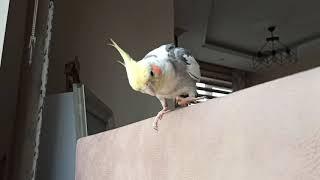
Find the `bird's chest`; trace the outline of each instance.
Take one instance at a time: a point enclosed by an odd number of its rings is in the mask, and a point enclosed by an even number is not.
[[[184,86],[182,85],[184,80],[183,79],[178,77],[179,76],[171,76],[167,78],[166,79],[158,89],[157,88],[156,94],[159,96],[170,99],[173,98],[174,98],[180,95],[187,93],[189,90],[188,86]]]
[[[186,80],[185,76],[181,73],[184,71],[178,71],[177,66],[175,66],[167,60],[165,64],[164,62],[162,65],[163,74],[160,81],[156,83],[155,92],[156,95],[161,97],[168,98],[175,98],[175,97],[185,93],[188,92],[188,87],[187,87],[183,85]]]

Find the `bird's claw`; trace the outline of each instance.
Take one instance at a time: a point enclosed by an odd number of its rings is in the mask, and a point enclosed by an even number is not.
[[[158,131],[158,123],[162,118],[164,114],[170,111],[171,110],[165,109],[163,109],[163,110],[159,112],[155,118],[154,122],[153,123],[153,129],[157,131]]]
[[[196,97],[198,98],[194,97],[189,97],[185,98],[181,97],[176,97],[176,100],[178,105],[186,107],[187,106],[191,104],[192,103],[198,103],[198,100],[204,99],[206,97]]]
[[[163,115],[160,111],[155,118],[154,122],[153,123],[153,129],[157,131],[158,131],[158,123],[162,118]]]
[[[157,131],[158,131],[158,124],[159,123],[155,122],[153,124],[153,129]]]

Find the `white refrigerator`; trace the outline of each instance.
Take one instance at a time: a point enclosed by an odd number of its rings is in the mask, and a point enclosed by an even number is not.
[[[37,164],[36,180],[71,180],[75,178],[76,141],[81,137],[98,133],[112,129],[115,127],[113,114],[110,108],[101,101],[88,89],[82,84],[73,84],[73,92],[68,92],[50,95],[46,98],[43,114],[43,119],[40,140],[38,166]]]

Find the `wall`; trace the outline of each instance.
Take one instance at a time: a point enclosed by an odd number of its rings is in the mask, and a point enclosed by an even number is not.
[[[16,118],[16,110],[19,82],[20,72],[20,68],[22,60],[25,36],[26,10],[27,8],[27,0],[10,0],[10,9],[8,15],[5,38],[1,64],[0,71],[0,124],[1,122],[0,131],[0,160],[4,154],[9,155],[10,149],[11,144],[12,146],[13,126],[14,122]]]
[[[55,22],[53,38],[52,57],[50,62],[48,92],[53,93],[62,92],[65,88],[64,64],[78,55],[81,64],[80,75],[81,79],[84,83],[90,89],[107,105],[112,109],[117,120],[117,126],[121,126],[147,117],[154,116],[161,107],[159,102],[155,98],[132,91],[129,86],[124,68],[116,61],[122,59],[115,50],[107,45],[109,38],[113,38],[122,47],[130,53],[136,59],[142,58],[146,52],[165,43],[173,42],[173,0],[167,0],[162,1],[152,0],[139,0],[135,1],[125,0],[120,1],[116,0],[107,0],[85,1],[81,2],[74,0],[69,1],[56,1]]]
[[[274,66],[269,69],[266,69],[262,71],[254,73],[249,74],[248,77],[248,82],[249,86],[255,85],[261,83],[282,77],[309,69],[319,66],[320,66],[320,39],[319,39],[307,43],[302,45],[298,48],[298,57],[299,59],[297,63],[293,64],[288,64],[281,66]]]

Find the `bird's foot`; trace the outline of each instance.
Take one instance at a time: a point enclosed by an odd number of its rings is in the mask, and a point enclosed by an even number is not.
[[[196,97],[198,98],[194,97],[186,97],[186,98],[178,96],[177,98],[176,96],[176,101],[178,105],[185,107],[191,104],[192,103],[197,103],[197,101],[205,98],[204,96],[202,97]]]
[[[164,109],[159,112],[158,112],[157,116],[156,116],[154,121],[153,124],[153,128],[154,130],[158,130],[158,123],[162,118],[164,114],[170,111],[168,108],[164,108]]]

